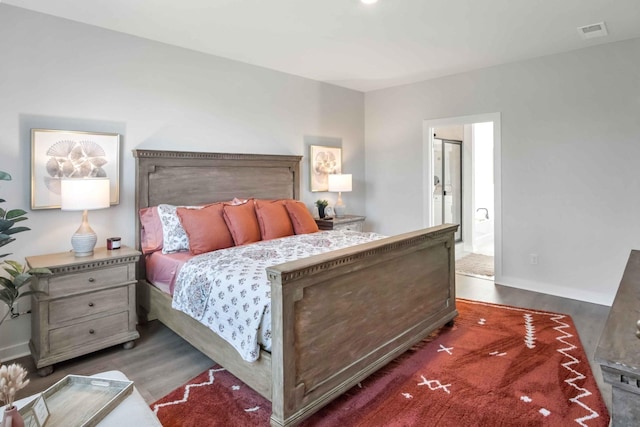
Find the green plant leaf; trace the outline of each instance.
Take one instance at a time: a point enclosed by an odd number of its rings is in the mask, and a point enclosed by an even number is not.
[[[11,237],[6,234],[4,234],[0,233],[0,247],[5,245],[16,239],[12,237]]]
[[[15,234],[21,232],[28,231],[31,229],[27,227],[16,227],[4,231],[6,235],[7,234]]]
[[[10,174],[7,173],[3,171],[0,171],[0,180],[7,180],[7,181],[12,179]]]
[[[1,289],[0,292],[0,300],[4,302],[9,308],[11,308],[15,299],[14,297],[13,299],[13,294],[7,289]]]
[[[14,269],[19,272],[23,272],[24,270],[24,266],[20,263],[16,261],[10,260],[5,261],[5,263],[9,265]],[[6,267],[4,267],[5,269],[6,271]]]
[[[18,297],[18,292],[10,289],[4,289],[0,290],[0,300],[1,300],[11,309],[13,306],[13,304]]]
[[[13,289],[15,288],[12,280],[9,279],[5,277],[0,277],[0,285],[5,289]]]
[[[28,270],[27,273],[33,275],[45,275],[52,274],[51,270],[47,268],[35,268]]]
[[[0,219],[0,232],[2,232],[12,227],[14,223],[13,222],[13,221],[2,219]]]
[[[22,273],[17,275],[16,275],[14,279],[14,285],[16,289],[18,289],[26,284],[28,284],[33,278],[34,277],[27,273]]]
[[[22,216],[27,214],[27,212],[21,209],[11,209],[13,210],[9,210],[6,214],[6,218],[8,219],[11,219]]]
[[[15,276],[16,278],[20,273],[21,275],[21,271],[16,270],[12,268],[7,267],[3,267],[6,272],[11,276],[10,280],[15,280]]]
[[[8,280],[15,281],[15,279],[19,274],[23,273],[23,271],[22,266],[14,261],[8,260],[7,260],[2,264],[2,268],[3,268],[5,272],[9,274]]]

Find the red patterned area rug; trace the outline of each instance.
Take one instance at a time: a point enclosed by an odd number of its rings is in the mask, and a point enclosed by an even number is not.
[[[452,328],[444,327],[318,412],[303,424],[309,426],[548,426],[608,426],[609,417],[572,320],[566,315],[458,299],[457,304],[460,315]],[[269,426],[271,404],[219,366],[215,366],[151,405],[164,426]]]

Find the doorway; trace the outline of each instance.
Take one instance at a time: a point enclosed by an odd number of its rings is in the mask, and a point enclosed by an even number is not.
[[[423,175],[426,190],[424,196],[425,227],[442,223],[457,223],[461,225],[456,238],[456,267],[464,263],[459,259],[471,254],[478,256],[474,259],[489,257],[495,281],[499,281],[502,276],[501,215],[500,113],[493,113],[480,115],[457,117],[425,121],[423,127],[425,148],[424,152]],[[459,143],[454,145],[460,148],[461,156],[459,169],[461,173],[460,184],[456,186],[461,196],[454,199],[455,190],[452,186],[449,194],[447,186],[454,183],[453,178],[449,183],[443,180],[447,176],[446,167],[453,171],[457,168],[451,164],[452,155],[447,161],[448,142]],[[462,136],[450,136],[452,128]],[[438,179],[443,189],[438,188]],[[444,131],[438,138],[439,130]],[[447,200],[447,195],[451,195],[451,199]],[[447,212],[451,212],[448,219]]]

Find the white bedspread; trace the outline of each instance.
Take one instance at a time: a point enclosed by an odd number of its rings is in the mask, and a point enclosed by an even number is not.
[[[334,230],[270,240],[211,252],[194,257],[184,264],[177,277],[172,306],[204,324],[231,344],[240,354],[245,361],[256,361],[259,356],[259,339],[268,351],[271,343],[270,292],[270,283],[265,272],[267,267],[379,239],[385,237],[374,233],[367,233],[344,230]]]

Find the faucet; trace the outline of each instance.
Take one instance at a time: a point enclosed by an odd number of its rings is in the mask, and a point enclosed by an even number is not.
[[[489,215],[488,210],[487,208],[479,208],[475,211],[477,212],[483,210],[485,211],[485,219],[489,219]]]

